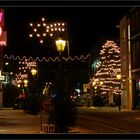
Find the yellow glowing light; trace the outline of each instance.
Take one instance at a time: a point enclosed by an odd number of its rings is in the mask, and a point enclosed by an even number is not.
[[[66,41],[61,39],[59,39],[57,40],[56,41],[57,50],[60,52],[63,52],[64,50],[66,45]]]
[[[53,36],[53,34],[50,34],[50,36]]]
[[[25,82],[23,83],[27,85],[28,81],[26,78],[23,82]]]
[[[117,74],[116,76],[119,81],[121,78],[121,74]]]
[[[46,33],[43,33],[43,36],[46,36]]]
[[[92,83],[93,87],[96,83],[94,80]]]
[[[93,87],[96,89],[97,89],[97,86]]]
[[[36,69],[32,69],[31,71],[32,75],[36,75],[37,71]]]
[[[40,24],[37,24],[38,27],[40,27]]]
[[[17,84],[17,87],[20,88],[22,86],[19,84]]]
[[[66,24],[62,23],[62,27],[63,26]]]
[[[103,81],[100,81],[100,85],[103,85]]]

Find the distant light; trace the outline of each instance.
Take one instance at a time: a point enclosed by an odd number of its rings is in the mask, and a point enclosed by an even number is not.
[[[40,34],[37,34],[37,37],[40,37]]]
[[[42,18],[42,21],[45,21],[45,18]]]
[[[10,75],[13,75],[13,72],[10,72]]]
[[[22,86],[19,84],[17,84],[17,87],[20,88]]]
[[[79,93],[81,92],[80,89],[75,89],[76,92]]]
[[[43,43],[43,40],[40,40],[40,43]]]
[[[30,22],[30,26],[33,26],[32,22],[31,24]]]
[[[40,27],[40,24],[37,24],[38,27]]]
[[[5,65],[8,65],[10,63],[6,62]]]
[[[31,35],[30,33],[29,37],[33,37],[32,33]]]
[[[34,31],[36,32],[37,30],[35,27]]]
[[[43,23],[43,26],[46,26],[46,23]]]

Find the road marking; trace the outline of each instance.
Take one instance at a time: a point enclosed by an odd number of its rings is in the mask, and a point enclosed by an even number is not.
[[[103,124],[95,122],[96,124],[102,126],[110,128],[116,130],[123,132],[129,133],[126,131],[118,128],[112,127],[108,125]]]

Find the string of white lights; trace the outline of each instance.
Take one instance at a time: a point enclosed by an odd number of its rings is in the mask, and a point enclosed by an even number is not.
[[[12,55],[8,56],[6,53],[4,56],[4,59],[13,60],[17,60],[22,61],[26,59],[26,60],[31,61],[35,61],[44,62],[42,61],[48,62],[52,61],[53,62],[60,61],[59,57],[51,58],[53,57],[47,57],[49,58],[44,57],[40,58],[40,57],[33,58],[32,56],[28,57],[24,56],[20,57],[22,56],[16,56]],[[79,56],[74,56],[73,58],[71,57],[67,58],[63,57],[61,58],[65,61],[69,61],[72,60],[70,61],[81,60],[85,60],[89,58],[90,56],[90,54],[85,55],[87,56],[82,55],[78,57]]]

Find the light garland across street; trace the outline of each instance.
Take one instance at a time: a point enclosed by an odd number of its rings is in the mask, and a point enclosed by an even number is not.
[[[52,61],[53,62],[59,61],[61,60],[57,57],[53,58],[51,57],[45,58],[47,57],[41,57],[43,58],[38,57],[34,58],[31,56],[27,58],[26,56],[20,57],[22,56],[16,56],[12,55],[8,56],[6,53],[4,56],[4,59],[13,60],[17,60],[22,61],[26,59],[29,61],[35,61],[44,62],[42,61],[48,62]],[[90,54],[85,55],[87,56],[82,55],[78,57],[79,56],[69,57],[70,58],[63,57],[61,58],[65,61],[69,61],[72,60],[70,61],[81,60],[85,60],[89,58],[90,56]]]

